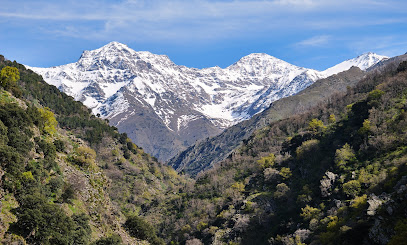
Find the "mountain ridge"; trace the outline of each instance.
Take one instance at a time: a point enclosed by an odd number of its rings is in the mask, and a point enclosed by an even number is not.
[[[161,160],[165,161],[198,140],[219,134],[224,129],[241,121],[248,119],[267,108],[275,100],[297,93],[317,80],[327,76],[324,71],[320,72],[315,70],[296,66],[264,53],[254,53],[243,57],[238,61],[226,68],[214,67],[200,69],[177,65],[165,55],[158,55],[145,51],[135,51],[126,45],[116,42],[112,42],[96,50],[84,51],[77,62],[57,67],[45,68],[28,67],[43,76],[46,81],[92,109],[94,114],[110,120],[112,124],[127,133],[136,143]],[[384,57],[369,53],[371,66]],[[161,134],[153,137],[141,136],[146,129],[153,133],[157,132]],[[147,118],[153,119],[153,123],[146,122]],[[135,125],[143,123],[143,127]]]
[[[294,114],[297,114],[307,110],[328,98],[336,93],[344,92],[353,86],[366,75],[380,72],[387,67],[396,65],[402,61],[407,59],[407,55],[401,55],[384,60],[377,64],[367,71],[363,71],[358,68],[353,67],[347,71],[342,72],[324,79],[319,80],[300,92],[292,96],[280,99],[272,103],[269,108],[247,120],[239,123],[225,130],[220,134],[214,137],[203,140],[189,147],[185,150],[179,153],[168,161],[168,164],[172,166],[179,171],[195,175],[204,170],[213,167],[215,163],[222,161],[226,158],[243,142],[256,130],[276,121],[284,119]]]

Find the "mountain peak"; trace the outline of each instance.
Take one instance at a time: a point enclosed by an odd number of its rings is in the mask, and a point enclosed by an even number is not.
[[[236,71],[241,74],[250,74],[253,76],[262,77],[266,77],[275,74],[282,75],[286,75],[294,70],[300,70],[301,68],[282,60],[270,55],[263,53],[253,53],[243,57],[238,61],[225,69],[232,71]]]
[[[259,60],[263,60],[274,61],[274,62],[278,61],[285,62],[275,57],[265,53],[252,53],[243,57],[237,62],[235,63],[239,63],[250,61]]]
[[[349,59],[323,71],[323,74],[324,72],[326,76],[328,76],[339,73],[339,72],[347,70],[353,66],[359,67],[361,70],[365,70],[381,61],[381,60],[388,59],[389,57],[376,54],[376,53],[371,52],[367,52],[358,56],[355,58]]]
[[[126,45],[116,41],[113,41],[107,44],[100,48],[103,49],[114,49],[118,50],[127,49],[131,49]]]
[[[114,41],[94,50],[84,52],[78,62],[59,67],[39,69],[31,68],[43,75],[44,79],[93,109],[95,114],[99,113],[120,129],[124,130],[139,144],[150,153],[162,160],[166,160],[176,151],[196,141],[219,132],[225,128],[238,122],[247,119],[269,107],[272,102],[283,97],[297,93],[318,79],[326,77],[325,73],[296,66],[264,53],[253,53],[243,57],[232,65],[224,69],[218,67],[199,69],[176,65],[167,56],[155,54],[147,51],[136,51],[124,44]],[[337,73],[348,69],[352,66],[366,67],[366,63],[373,63],[380,60],[375,55],[368,53],[335,68]],[[153,138],[144,137],[147,131],[152,132]]]

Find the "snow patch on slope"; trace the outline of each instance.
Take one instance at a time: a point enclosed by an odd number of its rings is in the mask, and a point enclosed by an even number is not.
[[[191,68],[175,65],[166,55],[157,55],[146,51],[136,52],[125,45],[117,42],[112,42],[100,48],[92,51],[84,51],[78,62],[56,67],[46,68],[27,67],[43,76],[44,80],[80,101],[93,110],[95,114],[99,113],[105,118],[121,117],[119,123],[128,118],[130,105],[124,96],[129,96],[133,98],[143,106],[151,107],[157,115],[170,130],[177,131],[185,127],[199,115],[206,117],[217,127],[222,129],[249,118],[267,108],[273,101],[299,92],[317,80],[348,69],[352,66],[356,66],[364,70],[388,57],[371,53],[363,54],[356,58],[345,61],[322,72],[293,65],[272,56],[261,53],[256,53],[245,56],[227,68],[213,67],[202,69]]]
[[[330,68],[329,68],[322,72],[327,77],[349,69],[353,66],[359,67],[361,70],[365,70],[381,61],[385,59],[388,59],[388,57],[369,52],[361,55],[355,58],[347,60],[336,65]]]

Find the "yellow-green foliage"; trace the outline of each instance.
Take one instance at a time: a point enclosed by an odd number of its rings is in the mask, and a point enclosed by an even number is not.
[[[7,144],[8,140],[7,134],[8,130],[7,128],[1,120],[0,121],[0,145]]]
[[[368,98],[370,100],[376,100],[380,98],[385,92],[381,90],[377,89],[374,90],[370,92],[369,91]]]
[[[197,228],[198,231],[202,231],[204,229],[208,226],[208,223],[202,222],[204,221],[202,221],[198,223]]]
[[[352,201],[351,207],[354,208],[358,209],[361,208],[366,205],[367,201],[367,195],[365,194],[359,197],[355,197]]]
[[[7,66],[3,68],[0,73],[0,85],[5,88],[13,86],[20,78],[20,75],[18,69],[14,67]]]
[[[42,118],[44,121],[42,126],[42,130],[47,133],[51,135],[54,135],[56,132],[56,128],[58,123],[56,119],[55,118],[54,114],[49,108],[45,107],[44,108],[40,108],[38,109],[40,113]]]
[[[356,158],[354,151],[351,149],[350,145],[346,143],[341,149],[337,149],[336,151],[335,158],[335,162],[338,167],[342,169],[343,169],[346,167],[347,163],[354,161]]]
[[[342,224],[342,220],[340,219],[336,216],[328,216],[328,217],[330,220],[328,224],[327,225],[327,229],[331,231],[338,229],[341,224]]]
[[[248,201],[245,203],[244,210],[247,212],[253,212],[254,210],[254,206],[253,208],[254,203],[250,201]]]
[[[356,196],[361,190],[361,186],[359,181],[355,180],[352,180],[348,182],[343,184],[343,191],[346,195],[351,196]]]
[[[361,168],[363,169],[360,169],[358,177],[358,181],[361,183],[366,184],[370,182],[370,178],[373,177],[369,173],[365,168]]]
[[[281,175],[284,180],[290,178],[292,176],[292,172],[291,172],[290,168],[286,167],[282,167],[279,173],[280,177]]]
[[[275,162],[275,156],[272,152],[271,154],[265,157],[263,157],[259,160],[257,161],[263,169],[264,168],[268,168],[274,166]]]
[[[326,127],[321,120],[317,119],[312,119],[308,126],[308,130],[314,133],[315,134],[323,131]]]
[[[238,182],[234,183],[231,187],[233,189],[239,192],[243,192],[245,190],[245,186],[244,184],[240,182]]]
[[[328,222],[327,225],[327,232],[324,232],[320,234],[320,239],[323,244],[336,244],[336,242],[335,242],[338,238],[340,234],[341,227],[344,221],[336,216],[329,216],[323,219]],[[347,230],[346,226],[341,230]]]
[[[331,114],[329,117],[328,122],[331,124],[336,123],[336,118],[334,114]]]
[[[113,149],[111,153],[112,153],[113,156],[118,156],[119,155],[119,151],[117,149]]]
[[[0,94],[0,104],[7,104],[11,103],[16,102],[15,98],[8,92],[6,91],[1,91]]]
[[[188,223],[187,225],[184,225],[181,230],[181,233],[189,233],[191,231],[191,227]]]
[[[311,152],[318,149],[319,140],[313,139],[312,140],[304,141],[301,146],[297,147],[296,152],[297,158],[299,159],[303,159],[313,153]]]
[[[14,196],[10,194],[6,194],[8,195],[3,196],[1,200],[2,201],[2,205],[0,206],[1,214],[1,218],[4,223],[8,223],[15,222],[16,220],[16,216],[13,214],[12,214],[11,210],[17,207],[18,207],[18,203]]]
[[[77,148],[72,158],[75,164],[78,164],[79,166],[86,167],[94,167],[95,165],[96,152],[92,149],[88,147],[84,146],[81,146]]]
[[[358,133],[362,135],[367,134],[371,131],[371,122],[367,119],[365,119],[363,123],[363,126],[359,129]]]
[[[31,171],[26,171],[28,172],[23,172],[22,175],[24,179],[29,180],[34,180],[34,178]]]
[[[301,240],[300,236],[296,236],[295,239],[294,244],[297,245],[306,245],[306,244],[301,242]]]
[[[305,219],[303,220],[310,220],[314,218],[316,218],[320,215],[321,211],[320,209],[312,207],[308,205],[306,205],[306,207],[302,208],[301,207],[302,213],[299,215]]]

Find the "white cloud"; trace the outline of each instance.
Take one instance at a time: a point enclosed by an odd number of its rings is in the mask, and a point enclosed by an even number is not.
[[[388,21],[400,21],[405,24],[405,19],[389,17],[373,18],[364,18],[360,16],[365,11],[405,11],[407,5],[404,1],[362,0],[236,0],[229,1],[215,0],[149,0],[130,0],[118,2],[108,1],[81,1],[77,0],[63,1],[23,1],[10,0],[0,12],[0,17],[18,20],[41,30],[45,29],[58,35],[82,38],[104,40],[120,39],[130,41],[144,40],[161,41],[183,41],[233,38],[239,36],[249,36],[267,32],[278,31],[282,32],[299,29],[330,29],[379,24]],[[328,41],[329,36],[317,36],[308,40],[301,41],[300,45],[322,45]],[[357,13],[356,17],[351,18],[342,14],[349,11]]]
[[[356,54],[357,53],[363,53],[368,51],[372,51],[382,55],[385,55],[390,57],[403,54],[407,52],[407,34],[402,34],[400,35],[392,35],[388,36],[384,35],[380,36],[369,36],[361,38],[357,40],[350,41],[348,45],[350,49],[354,50]]]
[[[298,43],[297,44],[297,45],[302,46],[323,46],[327,44],[331,39],[331,36],[327,35],[322,35],[320,36],[315,36],[308,39],[303,40]]]

